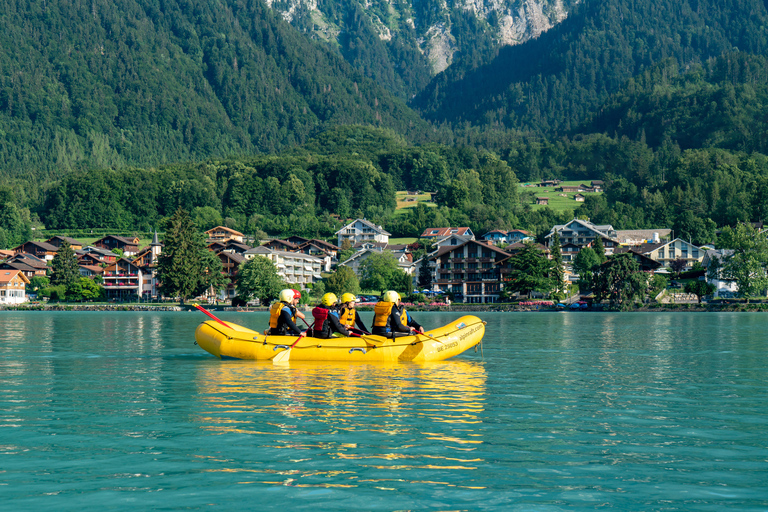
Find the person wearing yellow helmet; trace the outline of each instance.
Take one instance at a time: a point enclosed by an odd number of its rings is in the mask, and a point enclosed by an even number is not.
[[[297,318],[304,318],[304,315],[299,312],[296,307],[301,297],[301,293],[293,289],[284,289],[279,294],[279,300],[272,304],[270,308],[270,329],[266,332],[270,335],[298,335],[302,334],[302,330],[296,325]]]
[[[401,296],[395,291],[391,290],[384,293],[381,300],[374,307],[374,318],[372,330],[372,334],[380,335],[392,338],[405,335],[424,332],[424,328],[414,320],[401,304]]]
[[[344,293],[341,297],[339,315],[340,320],[346,329],[350,330],[354,329],[356,324],[359,330],[366,334],[369,334],[360,316],[355,309],[355,306],[357,299],[355,295],[351,293]]]
[[[335,294],[331,293],[327,293],[322,296],[320,304],[312,310],[314,321],[312,332],[313,337],[326,339],[332,337],[334,333],[338,333],[345,337],[350,335],[349,331],[341,324],[335,307],[338,300]]]

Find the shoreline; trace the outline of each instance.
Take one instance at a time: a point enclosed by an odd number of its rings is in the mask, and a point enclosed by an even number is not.
[[[707,303],[655,304],[632,308],[624,311],[612,310],[602,307],[573,310],[547,306],[504,304],[453,304],[446,306],[412,305],[408,306],[409,311],[465,312],[558,312],[579,313],[602,312],[768,312],[768,303],[739,303],[717,304]],[[191,304],[179,305],[106,304],[65,304],[0,305],[0,311],[137,311],[141,312],[188,311],[197,311]],[[219,312],[266,312],[270,309],[266,307],[249,307],[211,306],[205,305],[207,310]],[[360,311],[373,311],[369,305],[356,308]],[[308,307],[301,311],[310,311]]]

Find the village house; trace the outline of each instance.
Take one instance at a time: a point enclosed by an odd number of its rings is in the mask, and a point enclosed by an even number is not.
[[[204,232],[209,242],[226,242],[230,240],[234,240],[241,243],[244,242],[244,234],[232,229],[222,226],[218,226]]]
[[[619,247],[615,249],[614,254],[630,254],[632,257],[638,264],[641,271],[650,272],[655,271],[662,267],[661,263],[638,251],[636,247]]]
[[[707,270],[706,275],[706,280],[715,287],[714,297],[724,297],[729,298],[738,293],[738,286],[736,282],[723,280],[721,274],[721,266],[726,259],[734,254],[734,250],[730,249],[709,249],[704,251],[704,256],[702,259],[702,266]]]
[[[157,266],[159,257],[162,251],[163,244],[159,242],[157,232],[155,232],[151,243],[139,252],[131,262],[141,270],[142,278],[142,297],[145,299],[156,298],[160,296],[159,285],[159,280],[157,274]]]
[[[30,280],[36,276],[46,277],[48,270],[48,266],[47,262],[33,255],[24,253],[18,253],[0,264],[0,269],[7,270],[19,270]]]
[[[58,247],[45,242],[28,241],[12,249],[15,254],[30,254],[44,261],[52,261],[53,258],[58,250]]]
[[[431,227],[424,230],[424,231],[419,238],[426,241],[442,239],[452,235],[456,235],[461,237],[466,240],[474,240],[475,236],[469,227],[451,227],[437,228]]]
[[[247,261],[256,256],[261,256],[270,259],[276,267],[279,275],[289,284],[296,285],[300,288],[304,288],[322,279],[321,275],[323,262],[320,258],[300,253],[276,250],[264,246],[260,246],[246,251],[243,255]]]
[[[226,275],[229,281],[224,289],[220,293],[220,298],[225,300],[230,299],[236,296],[236,289],[239,269],[241,264],[246,261],[245,253],[241,254],[236,252],[221,251],[217,255],[222,263],[222,274]]]
[[[64,236],[55,236],[46,241],[50,244],[58,248],[62,246],[64,242],[68,243],[73,250],[77,251],[83,248],[83,243],[73,238]]]
[[[116,249],[121,250],[124,256],[129,257],[138,253],[140,240],[138,236],[126,237],[112,235],[108,235],[92,243],[95,247],[104,249],[111,251]]]
[[[556,231],[560,238],[561,247],[566,244],[572,244],[579,247],[579,251],[584,247],[593,246],[596,239],[600,238],[603,244],[606,255],[613,254],[614,249],[619,245],[614,228],[610,225],[595,225],[588,221],[577,219],[576,218],[564,225],[555,225],[546,236],[547,246],[551,246],[553,236]]]
[[[337,246],[341,248],[346,240],[353,246],[358,243],[365,242],[373,242],[388,243],[390,233],[384,230],[382,226],[378,226],[365,219],[358,219],[348,224],[336,232],[337,238]]]
[[[80,250],[75,251],[75,252],[79,260],[82,256],[89,255],[103,262],[108,263],[114,263],[117,259],[117,255],[110,250],[99,247],[87,246]]]
[[[577,202],[584,202],[586,197],[582,194],[581,193],[577,193],[574,197],[574,200]]]
[[[664,267],[668,267],[672,262],[680,260],[685,262],[685,269],[690,269],[695,262],[702,262],[706,251],[686,241],[678,238],[669,242],[655,243],[647,243],[634,247],[635,251],[646,256],[658,262]]]
[[[533,234],[525,230],[516,229],[514,230],[492,230],[481,237],[481,240],[493,243],[500,246],[517,242],[521,242],[534,239]]]
[[[102,274],[104,287],[107,300],[129,301],[142,297],[143,289],[142,273],[138,266],[128,259],[123,257],[118,259],[113,263],[107,266]]]
[[[547,197],[536,197],[535,200],[535,204],[538,205],[548,205],[549,198]]]
[[[452,292],[457,301],[472,303],[491,303],[498,302],[499,294],[502,288],[502,281],[508,274],[509,266],[505,263],[511,255],[492,245],[480,241],[470,240],[459,246],[445,246],[428,255],[429,266],[433,273],[433,284],[435,291]]]
[[[10,269],[2,269],[0,272],[0,304],[10,305],[15,304],[19,304],[27,301],[26,286],[31,282],[20,270]]]
[[[413,275],[415,267],[412,254],[409,249],[408,245],[397,244],[393,245],[387,244],[376,244],[371,243],[367,244],[361,244],[358,251],[354,253],[351,257],[338,264],[349,267],[359,276],[360,264],[373,254],[381,254],[385,252],[391,253],[396,260],[399,269],[404,271],[407,275]]]

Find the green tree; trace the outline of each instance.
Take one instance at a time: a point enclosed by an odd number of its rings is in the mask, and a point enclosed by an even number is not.
[[[600,260],[600,264],[606,261],[606,257],[605,250],[601,237],[597,236],[594,242],[594,251]]]
[[[715,289],[714,285],[705,281],[699,280],[687,281],[684,287],[684,292],[696,295],[699,303],[701,303],[702,297],[714,293]]]
[[[550,276],[551,268],[551,263],[540,249],[533,242],[525,242],[523,247],[518,253],[511,257],[509,261],[511,268],[509,277],[505,284],[505,290],[513,292],[518,292],[523,295],[527,295],[534,291],[545,293],[549,293],[553,286]]]
[[[627,309],[635,299],[643,300],[648,287],[648,279],[646,274],[640,271],[639,264],[627,253],[610,256],[598,269],[594,278],[593,290],[597,300],[608,299],[611,309]]]
[[[195,297],[212,287],[217,288],[223,284],[222,267],[221,261],[207,248],[203,234],[199,231],[186,210],[179,208],[171,217],[164,222],[165,234],[163,242],[163,250],[158,259],[158,277],[161,284],[160,289],[165,296],[180,298],[182,305],[189,297]]]
[[[69,244],[65,241],[54,256],[51,265],[51,277],[50,282],[52,286],[57,286],[62,285],[67,289],[78,283],[80,276],[79,265],[74,251]]]
[[[278,297],[280,291],[287,287],[284,281],[279,275],[277,269],[272,261],[268,258],[261,256],[255,256],[255,257],[241,264],[238,272],[238,276],[236,288],[238,296],[247,302],[255,298],[259,299],[261,304],[267,304]]]
[[[720,279],[737,283],[739,295],[747,298],[765,293],[768,288],[768,241],[764,233],[759,233],[751,224],[737,224],[736,228],[727,227],[723,229],[718,241],[718,247],[733,250],[733,252],[724,256],[720,264]]]
[[[399,270],[396,258],[390,251],[385,251],[381,253],[373,252],[359,265],[360,283],[361,287],[365,290],[371,290],[384,291],[390,288],[395,272]]]
[[[593,249],[589,247],[586,247],[581,249],[575,258],[573,264],[573,268],[579,276],[579,288],[582,293],[586,292],[592,289],[593,283],[594,270],[601,264],[600,258]]]
[[[339,265],[333,273],[324,280],[325,292],[330,292],[335,294],[339,297],[344,293],[351,293],[356,295],[360,293],[360,281],[352,268],[344,265]]]

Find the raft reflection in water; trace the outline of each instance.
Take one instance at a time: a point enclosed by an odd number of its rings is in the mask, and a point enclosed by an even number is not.
[[[473,470],[480,461],[471,454],[483,442],[480,430],[486,390],[486,373],[482,362],[449,361],[422,365],[406,364],[328,364],[292,363],[289,368],[263,363],[233,361],[201,368],[197,380],[201,397],[209,407],[210,415],[198,419],[204,428],[222,434],[253,435],[248,441],[260,454],[252,467],[244,468],[255,481],[272,484],[335,487],[358,486],[362,481],[375,482],[404,478],[402,471],[415,471],[412,481],[421,480],[434,470]],[[458,482],[467,482],[466,475],[449,485],[463,486]],[[274,480],[276,475],[287,475],[289,480]]]

